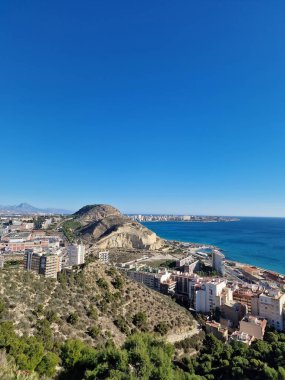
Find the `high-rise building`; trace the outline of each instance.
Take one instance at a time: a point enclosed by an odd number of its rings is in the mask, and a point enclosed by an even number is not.
[[[224,276],[225,274],[225,267],[224,263],[225,257],[221,252],[217,250],[213,250],[212,257],[212,265],[213,269],[215,269],[220,275]]]
[[[69,266],[73,266],[77,265],[84,264],[85,260],[85,246],[82,244],[72,244],[67,247],[68,261]]]
[[[40,261],[39,274],[41,274],[45,276],[46,277],[57,278],[58,259],[59,259],[57,255],[47,254],[46,255],[42,255]]]
[[[57,277],[57,273],[61,270],[61,257],[57,255],[49,254],[44,254],[34,253],[33,250],[26,250],[24,257],[24,268],[29,271],[33,271],[46,277],[50,277],[55,278]]]
[[[27,249],[26,251],[25,249],[24,262],[24,268],[29,271],[34,271],[37,273],[39,273],[40,263],[41,255],[37,253],[34,253],[32,249]]]

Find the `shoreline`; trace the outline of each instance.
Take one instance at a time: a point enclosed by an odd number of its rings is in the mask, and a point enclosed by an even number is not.
[[[208,244],[203,244],[191,242],[183,242],[175,240],[169,240],[165,239],[167,242],[180,244],[187,245],[200,245],[200,247],[191,247],[190,249],[190,253],[192,254],[197,252],[191,252],[191,248],[199,250],[200,249],[205,249],[218,250],[225,255],[225,263],[233,263],[235,267],[245,267],[256,268],[257,271],[270,273],[274,275],[276,275],[285,279],[285,274],[279,272],[273,271],[275,270],[265,268],[248,263],[229,259],[226,257],[225,252],[224,250],[217,246],[212,245]],[[208,260],[209,259],[209,255],[207,255]],[[189,249],[189,247],[185,247]]]
[[[150,229],[163,239],[168,240],[174,240],[182,244],[197,244],[194,246],[216,246],[226,256],[226,260],[245,264],[284,275],[285,275],[285,241],[283,232],[285,229],[285,225],[284,221],[275,220],[263,221],[258,222],[254,220],[241,219],[238,224],[233,223],[213,224],[198,223],[190,224],[174,222],[172,223],[161,222],[151,223],[143,223],[143,225]]]

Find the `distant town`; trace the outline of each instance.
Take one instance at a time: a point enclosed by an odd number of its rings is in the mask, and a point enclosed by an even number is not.
[[[68,242],[60,226],[61,221],[65,218],[58,216],[49,217],[39,216],[27,216],[3,217],[0,218],[0,269],[12,263],[22,265],[25,270],[32,271],[50,278],[57,278],[57,274],[64,270],[85,263],[85,246],[79,242],[73,243]]]
[[[206,223],[211,222],[231,222],[238,221],[239,219],[235,217],[212,216],[208,216],[186,215],[166,215],[162,214],[158,215],[140,214],[128,214],[127,216],[134,220],[138,221],[139,222],[167,222],[171,221],[180,222],[178,221],[185,222],[202,222]]]

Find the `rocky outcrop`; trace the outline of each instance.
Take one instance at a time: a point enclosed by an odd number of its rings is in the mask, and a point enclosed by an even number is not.
[[[164,245],[164,241],[157,237],[157,235],[142,225],[122,215],[118,209],[108,205],[90,205],[82,208],[74,214],[75,219],[83,226],[78,232],[80,236],[90,243],[96,243],[96,246],[102,249],[116,248],[137,249],[146,249],[155,250],[160,248]]]

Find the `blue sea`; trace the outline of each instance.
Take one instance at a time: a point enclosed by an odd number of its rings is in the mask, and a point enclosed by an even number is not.
[[[142,224],[152,230],[159,236],[166,239],[187,242],[203,243],[217,246],[223,250],[227,259],[233,260],[258,266],[285,274],[285,218],[260,218],[242,217],[239,221],[233,222],[202,223],[198,222],[147,222]]]

